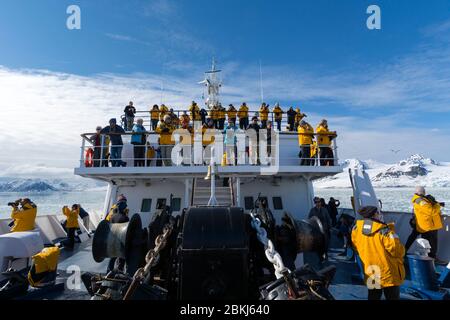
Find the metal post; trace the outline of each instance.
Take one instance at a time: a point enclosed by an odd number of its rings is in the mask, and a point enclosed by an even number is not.
[[[317,151],[316,149],[317,155],[317,166],[321,166],[320,155],[320,147],[318,143],[317,146]]]
[[[209,200],[208,202],[208,206],[211,206],[218,205],[217,198],[216,200],[215,193],[215,174],[216,176],[215,167],[215,151],[213,146],[211,149],[210,172],[211,190],[211,195]]]
[[[333,140],[333,165],[336,166],[338,165],[338,154],[337,149],[336,136]]]
[[[99,167],[102,167],[103,163],[103,159],[104,153],[103,155],[104,149],[104,142],[105,138],[103,134],[101,134],[101,138],[100,151],[101,149],[100,158]]]
[[[190,181],[189,179],[185,179],[185,194],[184,196],[185,208],[188,208],[189,206],[189,200],[190,196],[189,198]]]
[[[80,160],[80,167],[84,167],[84,160],[85,144],[85,140],[83,136],[82,141],[81,151]]]
[[[236,206],[239,207],[240,207],[240,177],[238,177],[234,180],[236,181]]]

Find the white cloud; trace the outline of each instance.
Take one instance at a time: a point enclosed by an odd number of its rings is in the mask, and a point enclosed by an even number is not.
[[[448,117],[450,109],[450,79],[449,58],[445,56],[450,50],[440,53],[433,48],[398,60],[395,64],[378,69],[373,69],[364,74],[351,73],[319,76],[283,66],[263,66],[265,98],[272,106],[276,100],[300,102],[303,110],[308,113],[313,124],[327,115],[325,111],[327,103],[334,102],[355,110],[354,115],[328,117],[331,126],[339,131],[340,158],[358,157],[390,161],[418,152],[442,160],[450,159],[450,151],[447,147],[449,139],[448,131],[433,124],[430,128],[416,128],[406,126],[407,116],[418,110],[442,112],[443,117]],[[2,93],[0,104],[4,117],[0,130],[0,168],[6,168],[12,165],[34,165],[42,163],[50,167],[72,168],[78,164],[82,132],[92,132],[96,125],[106,125],[110,117],[119,117],[129,100],[133,100],[139,110],[146,110],[155,103],[161,103],[161,94],[165,103],[177,109],[184,109],[191,100],[201,101],[202,87],[196,83],[203,78],[202,68],[193,64],[172,63],[166,63],[167,75],[136,74],[125,76],[106,74],[87,77],[41,70],[16,70],[0,67],[0,86]],[[220,64],[223,71],[223,100],[225,104],[247,101],[254,109],[259,102],[259,65],[244,66],[231,62]],[[379,117],[366,116],[360,111],[372,107],[379,111]],[[398,155],[389,154],[389,149],[402,149]],[[124,36],[116,35],[121,41],[134,41]],[[163,94],[160,89],[162,79],[165,87]],[[311,109],[311,104],[325,107]]]

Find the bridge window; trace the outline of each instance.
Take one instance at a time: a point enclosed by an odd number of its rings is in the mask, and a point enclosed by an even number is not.
[[[141,212],[150,212],[151,210],[152,199],[143,199],[142,202],[141,208]]]
[[[254,207],[254,202],[253,197],[249,196],[250,197],[244,197],[245,210],[252,210]]]
[[[158,210],[159,209],[164,209],[166,205],[166,201],[168,201],[164,198],[161,198],[157,199],[156,209]]]
[[[181,198],[172,198],[171,208],[173,212],[180,211],[181,209]]]
[[[280,197],[274,197],[272,198],[273,202],[273,206],[274,210],[283,210],[282,198]]]

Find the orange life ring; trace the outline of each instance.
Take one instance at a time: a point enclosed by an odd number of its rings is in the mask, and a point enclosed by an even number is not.
[[[92,148],[88,148],[86,151],[85,158],[85,167],[92,167],[93,165],[93,158],[94,152]]]

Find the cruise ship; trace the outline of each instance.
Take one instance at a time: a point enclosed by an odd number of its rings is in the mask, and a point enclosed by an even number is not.
[[[185,161],[180,164],[165,165],[168,159],[146,158],[145,166],[135,166],[130,130],[121,135],[124,143],[120,160],[127,164],[122,166],[93,166],[88,152],[93,149],[91,133],[81,133],[80,162],[74,173],[85,178],[103,181],[108,184],[102,212],[90,214],[90,222],[86,226],[80,218],[75,250],[67,250],[62,246],[54,279],[47,284],[34,287],[24,283],[34,255],[46,247],[60,244],[67,237],[62,224],[64,215],[37,216],[35,231],[9,233],[10,219],[0,220],[0,285],[3,289],[0,298],[34,300],[46,299],[101,300],[147,299],[151,300],[224,299],[287,300],[291,299],[352,300],[367,300],[367,288],[362,279],[361,266],[350,249],[346,256],[338,230],[331,228],[331,238],[325,234],[320,221],[308,217],[315,194],[312,181],[343,172],[338,157],[338,136],[332,140],[333,158],[324,165],[324,159],[315,158],[310,165],[300,165],[298,132],[285,130],[288,122],[283,114],[282,131],[271,130],[269,143],[262,134],[258,142],[260,161],[254,162],[249,155],[252,141],[244,136],[236,150],[237,161],[230,163],[223,159],[223,145],[214,143],[207,154],[203,152],[202,135],[194,134],[192,152],[179,154]],[[421,248],[416,244],[411,247],[405,262],[421,260],[426,267],[419,263],[407,265],[408,274],[401,290],[403,299],[448,299],[449,267],[434,265],[431,258],[420,256]],[[383,211],[367,174],[362,170],[349,171],[353,189],[353,208],[339,209],[340,215],[352,220],[361,218],[355,213],[361,206],[372,205],[379,207],[386,222],[395,222],[397,232],[404,244],[410,232],[411,213]],[[207,109],[221,102],[220,92],[222,85],[219,72],[214,65],[202,82],[205,92],[205,105]],[[114,225],[104,221],[120,194],[126,196],[131,222]],[[449,218],[444,216],[444,227],[439,233],[439,258],[450,260],[450,245]],[[159,134],[149,129],[146,134],[145,155],[159,147]],[[124,270],[107,271],[109,258],[120,258],[127,264]],[[145,128],[150,128],[150,112],[146,110],[136,112],[136,118],[143,118]],[[323,262],[318,252],[328,246],[328,258]],[[268,144],[272,148],[264,161],[260,158]],[[215,143],[223,137],[220,132],[215,137]],[[194,123],[194,129],[201,133],[200,126]],[[250,117],[258,113],[249,110]]]

